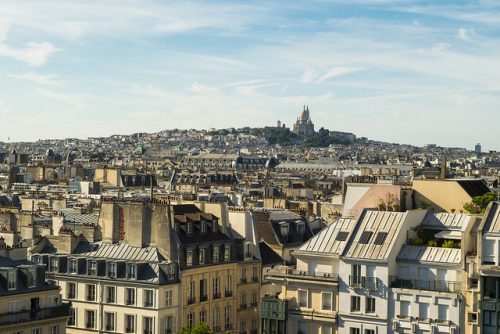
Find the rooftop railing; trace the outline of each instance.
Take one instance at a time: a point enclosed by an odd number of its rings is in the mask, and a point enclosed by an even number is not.
[[[456,281],[438,280],[428,280],[408,279],[404,279],[394,276],[390,276],[390,287],[395,288],[401,288],[422,290],[444,292],[448,292],[459,293],[461,290],[461,282]]]
[[[283,267],[279,268],[274,268],[269,270],[266,274],[266,278],[272,277],[283,278],[305,279],[320,280],[326,280],[334,282],[338,282],[338,274],[333,273],[315,272],[311,273],[306,270],[302,270],[296,269],[292,267]]]
[[[18,323],[36,321],[48,319],[68,316],[69,318],[70,312],[70,304],[63,304],[51,307],[33,310],[25,310],[16,312],[12,312],[0,314],[0,326]]]

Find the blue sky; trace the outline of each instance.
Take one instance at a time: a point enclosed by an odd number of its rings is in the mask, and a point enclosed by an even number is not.
[[[0,0],[0,141],[52,138],[102,136],[177,128],[212,128],[274,125],[278,119],[291,126],[304,104],[309,105],[313,122],[319,127],[351,132],[374,139],[420,145],[430,143],[471,148],[479,141],[485,149],[500,149],[500,1],[327,0],[291,1],[203,1],[115,0],[92,1],[36,0]]]

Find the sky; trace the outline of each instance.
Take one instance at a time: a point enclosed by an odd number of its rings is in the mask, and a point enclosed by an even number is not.
[[[433,144],[471,148],[479,141],[484,150],[500,150],[500,0],[475,1],[349,0],[265,1],[67,0],[0,0],[0,141],[22,141],[52,138],[107,136],[178,128],[189,129],[273,126],[278,120],[290,127],[305,105],[309,106],[311,117],[317,128],[351,132],[376,140],[418,145]]]

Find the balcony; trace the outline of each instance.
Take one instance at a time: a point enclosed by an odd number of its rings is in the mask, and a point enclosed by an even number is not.
[[[87,295],[87,299],[85,300],[90,301],[95,301],[95,295]]]
[[[281,283],[285,280],[288,281],[301,281],[299,282],[309,281],[310,283],[319,282],[323,283],[330,282],[334,284],[338,284],[338,274],[330,273],[317,272],[311,273],[307,271],[303,270],[299,270],[292,267],[281,267],[271,269],[266,273],[264,279]]]
[[[354,276],[353,276],[349,275],[349,285],[351,288],[358,289],[362,289],[372,291],[378,290],[378,283],[379,281],[377,277]]]
[[[217,292],[213,294],[213,299],[220,299],[221,297],[221,296],[220,292]]]
[[[242,279],[241,277],[239,283],[242,284],[246,284],[247,282],[247,278],[246,277],[242,277]]]
[[[114,331],[115,330],[114,325],[107,325],[105,326],[107,331]]]
[[[127,299],[126,301],[126,305],[131,305],[135,304],[135,300]]]
[[[251,304],[250,302],[250,307],[257,307],[258,306],[258,302],[252,302]]]
[[[244,304],[240,304],[239,307],[240,310],[243,310],[247,308],[247,304],[246,303]]]
[[[196,298],[194,297],[189,297],[187,301],[188,305],[193,304],[196,302]]]
[[[67,299],[74,299],[76,298],[76,294],[74,293],[68,293],[67,295]]]
[[[390,280],[390,287],[395,288],[411,289],[431,291],[445,292],[458,293],[461,291],[461,282],[456,281],[436,280],[424,280],[402,279],[391,275]]]
[[[207,295],[203,295],[201,296],[200,297],[200,302],[203,302],[208,300],[208,296]]]
[[[54,307],[44,308],[36,310],[27,310],[23,311],[0,314],[0,326],[4,326],[13,324],[20,323],[30,322],[62,317],[69,317],[70,313],[70,304],[63,304]]]
[[[221,327],[219,326],[214,326],[213,329],[214,333],[221,332]]]
[[[88,329],[93,328],[95,327],[95,324],[93,323],[86,323],[86,328],[90,328]]]
[[[225,297],[232,297],[233,293],[231,292],[233,291],[227,290],[225,292]]]
[[[252,279],[253,282],[259,282],[259,277],[257,276],[253,276]]]
[[[224,328],[226,329],[224,330],[231,330],[232,328],[232,324],[225,324]]]
[[[153,302],[151,301],[145,301],[144,303],[144,307],[153,307]]]

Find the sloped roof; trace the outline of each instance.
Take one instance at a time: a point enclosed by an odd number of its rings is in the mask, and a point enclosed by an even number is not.
[[[490,191],[487,185],[484,180],[480,179],[471,179],[467,180],[458,180],[457,182],[467,193],[470,197],[480,196]]]
[[[488,210],[484,219],[484,224],[483,233],[500,233],[500,202],[493,202]]]
[[[166,260],[158,252],[157,248],[149,247],[134,247],[124,242],[116,243],[94,242],[93,244],[82,240],[71,254],[71,255],[96,258],[143,262],[161,262]]]
[[[471,219],[470,215],[459,213],[438,213],[428,212],[422,222],[422,227],[443,230],[456,230],[460,231],[466,228]]]
[[[432,247],[428,246],[422,246],[404,245],[399,253],[397,257],[397,262],[409,262],[425,264],[446,265],[460,265],[461,261],[461,249],[455,248]]]
[[[309,252],[329,254],[336,254],[341,255],[348,242],[352,232],[356,223],[356,219],[348,218],[340,218],[332,223],[316,235],[301,246],[298,250],[300,252]],[[347,232],[348,234],[344,240],[336,240],[340,232]]]

